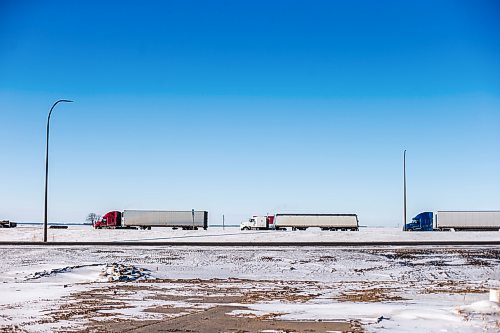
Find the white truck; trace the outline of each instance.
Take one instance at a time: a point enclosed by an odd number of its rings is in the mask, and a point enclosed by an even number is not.
[[[359,230],[359,222],[356,214],[276,214],[274,220],[275,229],[279,230],[285,229],[289,227],[293,230],[305,230],[312,227],[317,227],[323,230],[329,230],[333,231],[337,230],[346,231],[355,231]]]
[[[274,216],[270,215],[271,216],[253,216],[246,221],[241,222],[240,226],[240,230],[265,230],[274,229]]]

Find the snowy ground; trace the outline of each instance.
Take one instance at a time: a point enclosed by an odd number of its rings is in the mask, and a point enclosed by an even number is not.
[[[488,290],[500,288],[500,247],[410,247],[318,248],[294,248],[150,247],[118,248],[112,247],[16,247],[0,247],[2,258],[0,262],[0,331],[52,332],[57,331],[117,331],[149,332],[167,330],[188,331],[182,324],[199,325],[189,331],[209,332],[209,322],[228,323],[227,331],[242,321],[249,331],[262,332],[296,331],[411,332],[498,332],[500,325],[500,308],[498,303],[488,302]],[[328,322],[346,323],[349,328],[341,328]],[[301,329],[299,323],[309,328]]]
[[[150,230],[95,230],[88,226],[71,226],[67,229],[48,229],[48,241],[144,241],[153,242],[157,241],[174,242],[178,241],[187,242],[236,242],[240,241],[251,242],[324,242],[347,241],[360,242],[383,241],[423,241],[456,240],[469,240],[500,241],[500,232],[405,232],[397,228],[361,228],[358,232],[344,231],[322,231],[317,228],[312,228],[305,231],[241,231],[236,227],[227,228],[223,229],[219,227],[210,227],[206,230],[186,231],[167,228],[154,228]],[[16,228],[0,230],[0,241],[43,241],[43,228],[39,226],[28,226],[22,225]]]

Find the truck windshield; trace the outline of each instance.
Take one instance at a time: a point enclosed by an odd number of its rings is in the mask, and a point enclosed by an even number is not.
[[[101,218],[103,219],[100,221],[105,222],[107,221],[107,218]]]

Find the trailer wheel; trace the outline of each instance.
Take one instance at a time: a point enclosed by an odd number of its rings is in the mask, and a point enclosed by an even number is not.
[[[151,226],[150,226],[146,229],[151,230]]]

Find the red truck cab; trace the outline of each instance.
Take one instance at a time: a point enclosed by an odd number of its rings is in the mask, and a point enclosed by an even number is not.
[[[119,227],[121,226],[122,218],[122,213],[118,211],[112,211],[107,213],[99,220],[94,224],[94,228],[96,229],[109,228],[114,228]]]

